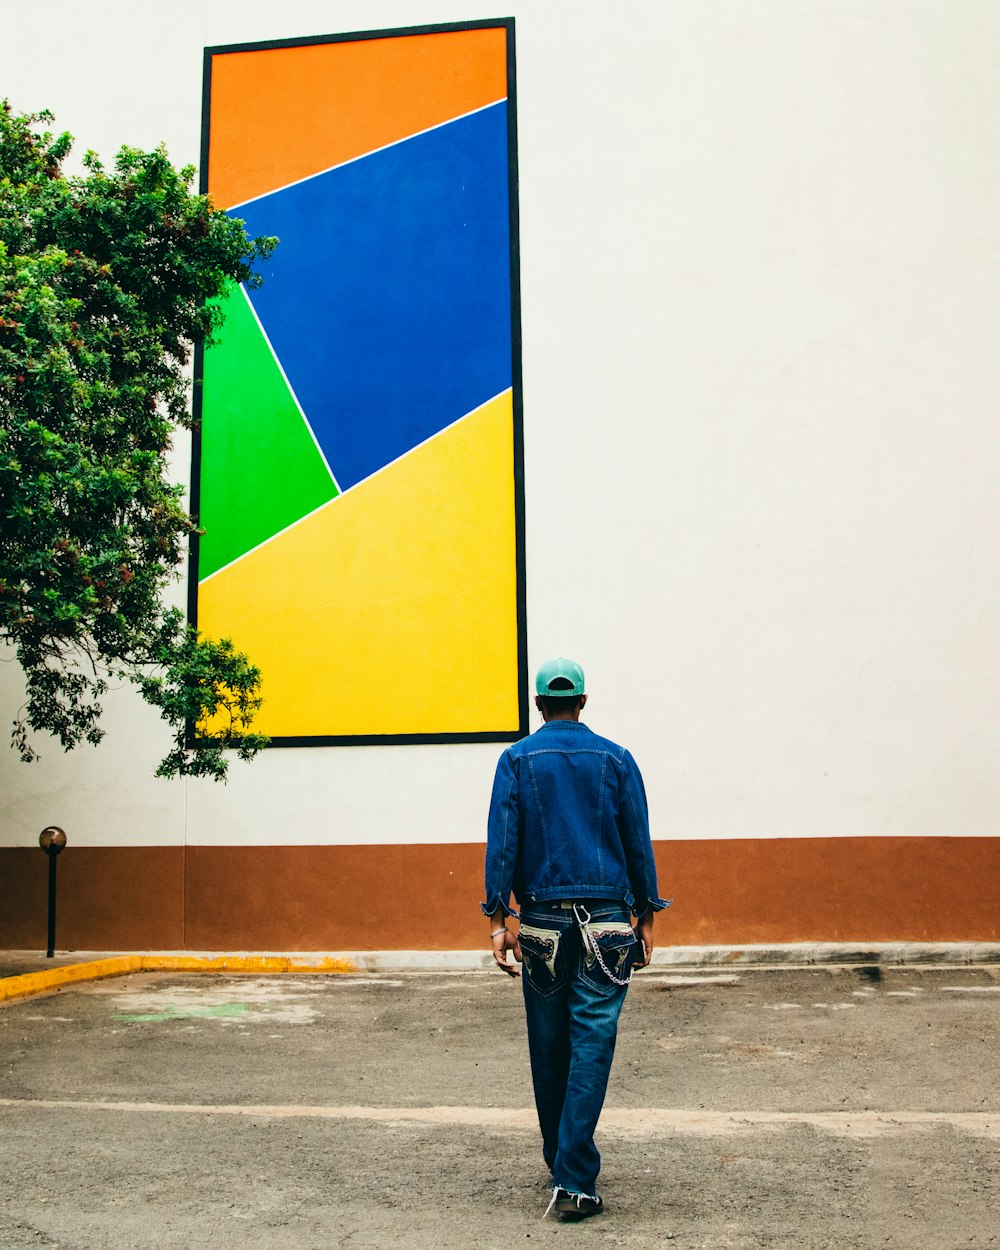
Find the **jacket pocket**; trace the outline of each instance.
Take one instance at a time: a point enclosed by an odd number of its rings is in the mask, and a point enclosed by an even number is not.
[[[565,982],[560,948],[561,931],[545,929],[521,923],[518,936],[525,974],[533,989],[543,995],[551,994]]]

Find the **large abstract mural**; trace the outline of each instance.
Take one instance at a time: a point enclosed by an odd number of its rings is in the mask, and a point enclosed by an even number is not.
[[[200,527],[191,611],[206,634],[231,638],[263,668],[265,701],[259,727],[280,744],[341,741],[511,739],[526,729],[516,170],[513,105],[513,22],[504,21],[206,50],[203,184],[217,204],[245,222],[249,233],[281,239],[259,288],[229,292],[222,331],[200,360],[200,433],[196,444],[194,499]]]

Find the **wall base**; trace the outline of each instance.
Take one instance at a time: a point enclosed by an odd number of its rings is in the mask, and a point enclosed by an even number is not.
[[[60,855],[57,942],[60,950],[454,951],[480,948],[485,924],[479,912],[484,846],[474,843],[444,845],[68,848]],[[662,893],[675,903],[656,923],[660,947],[723,947],[730,949],[793,943],[849,943],[856,950],[880,942],[1000,942],[1000,838],[890,838],[673,841],[655,844]],[[0,848],[0,949],[32,949],[45,945],[47,861],[38,848]]]

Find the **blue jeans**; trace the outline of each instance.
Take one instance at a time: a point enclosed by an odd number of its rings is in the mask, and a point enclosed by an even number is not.
[[[574,1193],[594,1195],[601,1160],[593,1138],[604,1100],[615,1047],[618,1021],[627,988],[614,983],[586,948],[572,908],[557,902],[536,902],[522,907],[520,941],[524,973],[522,977],[533,1085],[546,1162],[552,1172],[554,1185]],[[627,980],[637,947],[625,905],[608,900],[583,900],[607,968],[620,980]]]

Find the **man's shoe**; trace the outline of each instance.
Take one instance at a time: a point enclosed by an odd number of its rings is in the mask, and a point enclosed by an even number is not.
[[[556,1193],[554,1204],[554,1208],[563,1222],[574,1222],[601,1213],[605,1207],[603,1201],[598,1195],[574,1194],[560,1188]]]

